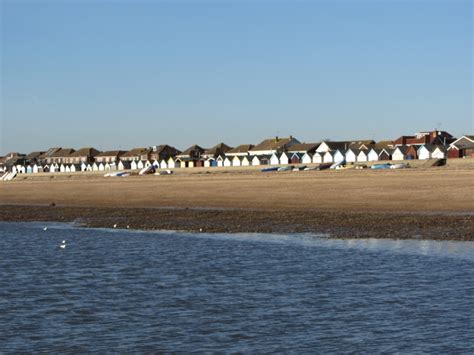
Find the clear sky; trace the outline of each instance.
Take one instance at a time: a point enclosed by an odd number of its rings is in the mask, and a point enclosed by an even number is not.
[[[267,137],[292,135],[303,141],[312,142],[322,139],[394,139],[401,135],[439,127],[456,135],[473,134],[473,3],[464,0],[428,1],[342,1],[249,1],[97,1],[85,0],[43,1],[1,0],[1,101],[0,152],[43,150],[52,146],[74,147],[93,146],[99,149],[128,148],[168,143],[182,149],[195,143],[207,148],[221,141],[231,145],[258,142]]]

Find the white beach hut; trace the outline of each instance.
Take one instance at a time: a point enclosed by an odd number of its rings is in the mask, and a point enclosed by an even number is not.
[[[378,161],[379,159],[379,152],[377,152],[377,150],[373,148],[371,148],[368,154],[368,161]]]
[[[61,164],[59,170],[61,173],[62,173],[66,172],[66,166],[63,164]]]
[[[437,159],[445,159],[447,154],[447,150],[443,147],[438,146],[436,147],[435,147],[431,154],[431,157]]]
[[[326,151],[328,152],[324,153],[323,158],[323,162],[326,163],[333,163],[334,161],[334,157],[332,152],[330,151]]]
[[[249,156],[244,156],[242,157],[241,166],[249,166],[251,165],[251,161]]]
[[[223,163],[224,167],[230,167],[232,166],[232,162],[230,158],[231,157],[225,157],[224,161]]]
[[[137,160],[136,162],[135,160],[131,162],[131,170],[137,170],[138,168]]]
[[[346,153],[345,158],[346,162],[351,163],[356,162],[357,160],[358,151],[354,149],[350,148],[349,148]]]
[[[86,171],[87,170],[87,166],[83,161],[81,164],[81,171]]]
[[[363,150],[360,150],[357,156],[357,161],[360,162],[367,162],[368,160],[368,158],[367,151]]]
[[[431,152],[430,148],[424,145],[422,145],[418,150],[418,158],[419,160],[423,160],[430,159],[431,157]]]
[[[218,167],[223,167],[224,162],[225,158],[221,155],[220,155],[216,158],[217,164]]]
[[[271,156],[270,161],[270,165],[278,165],[280,164],[280,160],[277,154],[275,153],[274,152]]]
[[[99,171],[99,166],[95,161],[92,165],[92,171]]]
[[[313,162],[313,158],[311,154],[307,152],[303,155],[301,162],[302,161],[303,164],[311,164]]]
[[[241,166],[241,157],[240,157],[236,155],[232,159],[232,166],[237,167]]]
[[[168,165],[166,160],[164,159],[160,162],[159,167],[161,169],[168,169]]]
[[[279,160],[280,164],[284,165],[288,165],[290,163],[290,159],[287,153],[285,152],[284,152],[280,155]]]
[[[167,162],[167,168],[169,169],[173,169],[177,167],[177,165],[175,159],[173,157],[169,157],[168,161]]]
[[[251,164],[253,166],[260,166],[261,164],[261,162],[259,156],[256,155],[252,157]]]
[[[326,153],[316,152],[315,153],[313,156],[313,163],[320,164],[322,163],[324,159],[324,154]]]
[[[104,162],[103,164],[102,162],[98,164],[98,171],[105,171],[105,167]]]

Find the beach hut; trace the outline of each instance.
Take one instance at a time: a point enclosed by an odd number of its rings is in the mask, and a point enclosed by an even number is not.
[[[379,153],[379,160],[382,161],[392,160],[392,158],[391,149],[382,149]]]
[[[132,160],[130,166],[131,166],[131,170],[135,170],[139,169],[137,162],[138,161]]]
[[[306,154],[305,152],[302,158],[301,161],[303,164],[311,164],[313,161],[313,157],[311,153],[306,152]]]
[[[63,164],[61,164],[59,168],[59,170],[61,173],[65,173],[66,171],[66,166]]]
[[[168,169],[168,164],[166,159],[162,159],[164,160],[161,160],[159,167],[161,169]]]
[[[95,171],[93,172],[99,171],[99,164],[96,163],[98,162],[94,162],[92,165],[92,171]]]
[[[359,152],[357,149],[353,148],[349,148],[346,152],[345,158],[346,162],[351,163],[355,162],[357,161],[357,157],[359,153]]]
[[[81,166],[81,171],[86,171],[87,169],[87,164],[83,162],[82,162],[80,166]]]
[[[141,169],[145,168],[145,162],[141,160],[139,161],[138,161],[137,165],[137,169],[141,170]]]
[[[223,167],[224,162],[225,158],[224,156],[220,155],[216,158],[217,166],[219,167]]]
[[[117,166],[118,168],[118,170],[130,170],[131,168],[131,163],[130,161],[126,161],[120,160]]]
[[[215,158],[213,157],[209,157],[205,159],[204,163],[204,167],[208,167],[206,168],[213,167],[217,167],[217,162]]]
[[[378,161],[379,159],[379,150],[378,152],[375,148],[371,148],[368,154],[368,161]]]
[[[93,169],[92,164],[88,163],[86,167],[86,171],[90,172],[94,170]]]
[[[324,159],[324,154],[326,153],[316,152],[315,153],[313,156],[313,158],[312,162],[317,164],[321,164],[322,163]]]
[[[232,159],[231,161],[230,157],[225,157],[223,165],[225,166],[223,167],[231,167],[232,165]]]
[[[427,145],[423,145],[421,146],[420,146],[417,152],[419,161],[420,160],[424,160],[432,158],[431,157],[431,150],[429,146]]]
[[[158,160],[154,160],[153,162],[153,166],[156,168],[160,168],[160,162]]]
[[[251,165],[254,166],[258,166],[262,165],[260,160],[259,156],[253,156],[251,161]]]
[[[174,157],[169,157],[167,161],[167,168],[169,169],[173,169],[177,167],[179,167],[179,165],[177,165]]]
[[[241,166],[241,157],[236,155],[232,159],[232,166],[237,167]]]
[[[81,170],[81,165],[79,164],[73,164],[70,167],[70,171],[73,173],[82,171]]]
[[[279,165],[280,163],[279,157],[278,157],[277,153],[273,153],[271,156],[270,161],[270,165]]]
[[[397,146],[394,151],[392,155],[392,160],[396,161],[405,160],[406,160],[406,155],[407,147],[405,146]]]
[[[303,154],[301,153],[293,153],[292,155],[291,153],[290,160],[289,158],[291,164],[300,164],[302,161]]]
[[[447,156],[447,151],[445,147],[441,146],[436,146],[433,150],[431,156],[435,159],[445,159]]]
[[[106,171],[110,171],[111,169],[111,163],[105,163],[104,166],[104,170]]]
[[[98,171],[103,171],[107,170],[105,168],[105,164],[101,162],[101,163],[98,164]]]
[[[71,171],[71,164],[67,164],[65,167],[65,172],[70,173]]]
[[[249,156],[243,156],[241,162],[241,166],[249,166],[251,165],[251,161]]]
[[[288,165],[290,163],[290,159],[289,155],[285,152],[281,153],[281,154],[279,158],[279,163],[283,165]]]
[[[366,150],[360,150],[357,156],[357,161],[360,162],[366,162],[368,161],[368,157],[367,152]]]
[[[335,162],[341,162],[345,160],[345,155],[344,151],[338,149],[333,153],[334,161]]]
[[[26,173],[28,174],[32,174],[33,172],[33,167],[30,165],[29,164],[26,168]]]
[[[334,162],[334,158],[333,153],[334,152],[328,151],[324,153],[323,158],[323,162],[326,163],[332,163]]]
[[[35,174],[39,173],[40,166],[38,164],[34,164],[32,167],[32,173]]]

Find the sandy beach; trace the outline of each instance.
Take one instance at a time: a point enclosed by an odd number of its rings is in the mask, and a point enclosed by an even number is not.
[[[370,170],[324,171],[262,173],[256,170],[216,170],[211,173],[204,170],[181,170],[170,176],[132,176],[125,178],[106,178],[97,174],[64,174],[29,177],[0,185],[0,220],[43,220],[79,222],[88,226],[112,227],[115,223],[120,228],[165,229],[216,232],[267,232],[278,233],[301,232],[323,233],[335,237],[413,238],[433,239],[474,240],[474,171],[470,166],[458,167],[374,171]]]

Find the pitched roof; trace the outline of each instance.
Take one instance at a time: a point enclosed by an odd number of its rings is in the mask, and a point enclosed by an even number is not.
[[[121,156],[126,153],[126,151],[118,150],[114,150],[110,151],[100,152],[100,153],[95,156],[97,157],[102,157],[117,156]]]
[[[250,149],[251,152],[258,151],[264,151],[281,149],[283,148],[292,141],[295,140],[293,137],[284,138],[280,138],[276,137],[271,139],[267,139]]]
[[[205,149],[195,144],[195,145],[192,146],[188,148],[179,154],[177,155],[181,157],[184,156],[189,156],[194,154],[192,153],[198,152],[202,154],[205,150]]]
[[[246,153],[251,150],[254,146],[255,145],[249,144],[243,144],[236,147],[226,152],[227,154],[231,154]]]
[[[227,145],[224,143],[219,143],[213,147],[205,150],[204,153],[206,155],[214,155],[218,154],[225,153],[232,149],[232,148]]]
[[[44,154],[44,152],[38,151],[36,152],[32,152],[27,155],[26,156],[25,158],[30,160],[35,159],[39,157]]]
[[[60,149],[50,155],[49,157],[66,157],[70,155],[75,152],[75,150],[71,148],[60,148]]]
[[[175,152],[172,154],[178,154],[182,151],[180,151],[174,147],[170,146],[171,145],[163,144],[165,145],[161,145],[157,146],[154,148],[152,153],[160,155],[162,153],[166,150],[172,150]]]
[[[320,144],[321,143],[300,143],[292,145],[289,149],[288,147],[288,152],[292,153],[305,152],[313,152],[317,149]]]
[[[135,156],[149,153],[151,150],[150,148],[146,148],[140,147],[142,148],[135,148],[123,154],[122,157],[133,157]]]
[[[393,146],[393,141],[387,140],[383,141],[381,141],[374,143],[376,144],[372,147],[375,147],[376,149],[380,149],[391,148],[389,147]]]
[[[100,153],[99,151],[94,148],[90,147],[84,147],[86,148],[82,148],[69,155],[72,157],[76,157],[91,156],[93,157]]]

